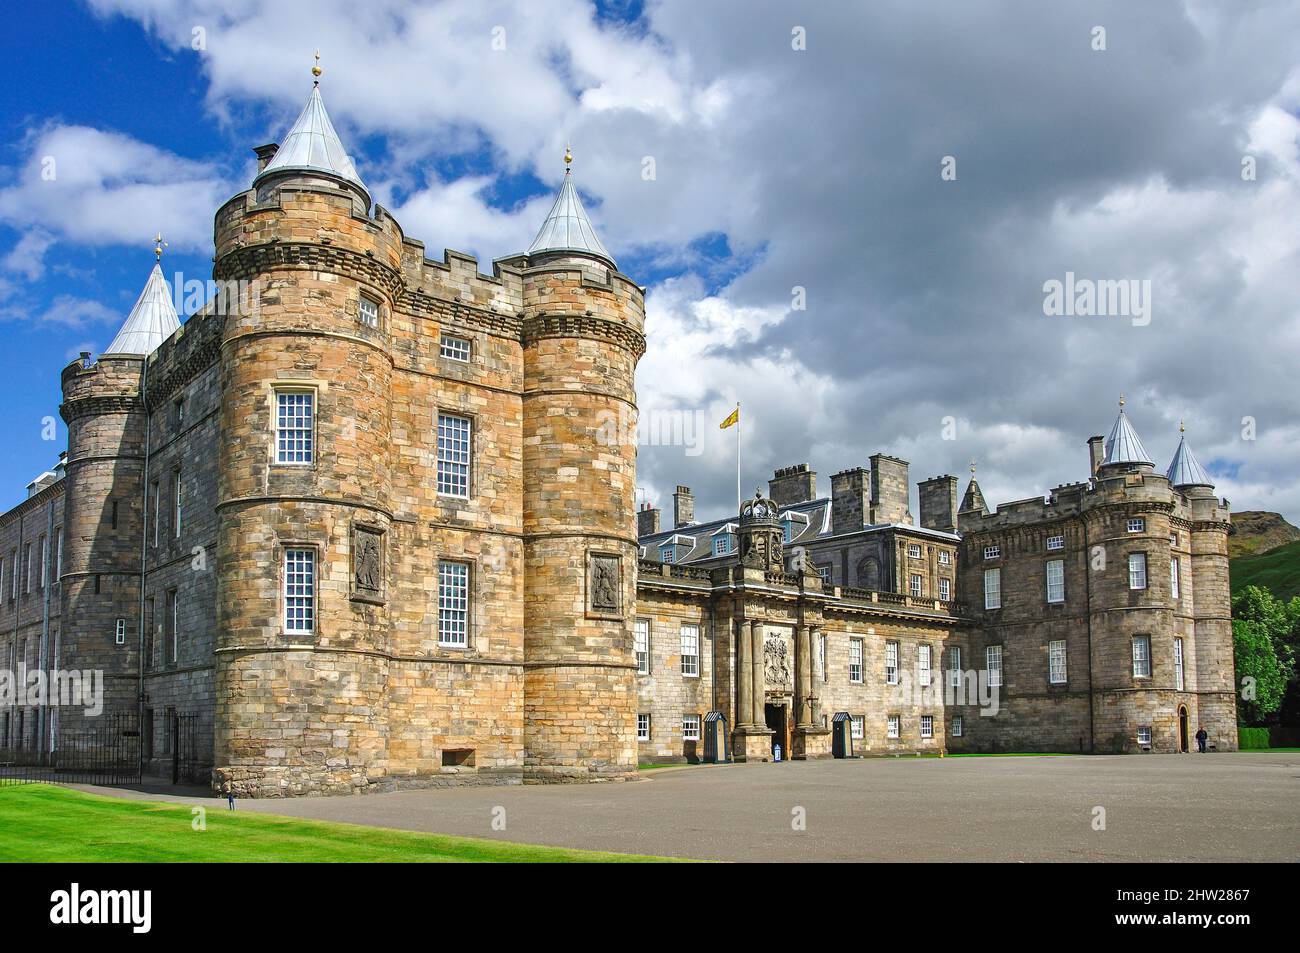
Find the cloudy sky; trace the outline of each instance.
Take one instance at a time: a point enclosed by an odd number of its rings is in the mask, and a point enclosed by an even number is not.
[[[1235,509],[1276,509],[1300,523],[1300,150],[1300,3],[943,1],[697,2],[371,2],[317,0],[309,6],[251,0],[94,0],[28,12],[33,19],[0,40],[4,147],[0,154],[0,385],[10,411],[8,448],[0,464],[0,505],[12,505],[67,439],[43,440],[43,420],[58,416],[58,370],[80,351],[105,348],[148,275],[155,229],[168,238],[167,273],[207,278],[215,207],[252,181],[252,146],[280,138],[308,96],[312,52],[321,49],[325,104],[371,190],[415,238],[479,255],[480,266],[527,247],[561,178],[564,142],[573,141],[576,176],[601,235],[624,271],[648,287],[648,351],[637,376],[642,413],[662,435],[684,419],[686,441],[641,448],[639,481],[648,499],[668,506],[675,483],[694,486],[701,518],[735,507],[735,435],[716,424],[741,401],[745,490],[764,484],[775,466],[811,461],[827,493],[830,475],[882,451],[911,460],[913,479],[965,471],[973,458],[990,501],[1021,499],[1086,476],[1086,437],[1109,430],[1120,392],[1147,447],[1163,470],[1185,419],[1191,444]],[[1045,315],[1045,282],[1132,281],[1151,290],[1146,314]]]

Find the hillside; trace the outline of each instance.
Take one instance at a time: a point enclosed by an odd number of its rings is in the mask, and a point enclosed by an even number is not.
[[[1259,511],[1244,511],[1232,514],[1228,543],[1229,558],[1234,560],[1239,557],[1259,555],[1300,540],[1300,530],[1288,522],[1279,513]]]
[[[1268,589],[1279,599],[1287,600],[1300,594],[1300,540],[1257,555],[1243,556],[1230,559],[1230,585],[1234,595],[1247,585],[1256,585]]]

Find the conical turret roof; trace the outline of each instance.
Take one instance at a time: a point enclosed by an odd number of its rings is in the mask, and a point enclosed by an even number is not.
[[[988,513],[988,508],[980,488],[973,473],[958,512],[978,511],[984,513]]]
[[[1187,443],[1183,434],[1166,474],[1171,484],[1176,487],[1189,486],[1203,486],[1213,488],[1214,485],[1207,472],[1199,463]]]
[[[274,171],[299,170],[329,173],[351,182],[359,187],[369,196],[369,192],[360,178],[325,109],[318,85],[314,85],[306,105],[272,159],[254,180],[254,184]]]
[[[1145,450],[1136,432],[1130,423],[1123,409],[1123,400],[1121,399],[1120,410],[1106,443],[1106,453],[1101,465],[1124,464],[1155,465]]]
[[[564,180],[554,203],[531,246],[526,250],[529,256],[547,253],[571,253],[591,255],[603,259],[616,268],[616,263],[597,235],[584,208],[573,181],[572,173],[566,168]]]
[[[118,354],[149,355],[179,328],[180,324],[170,291],[161,269],[160,264],[156,263],[141,293],[126,320],[104,354]]]

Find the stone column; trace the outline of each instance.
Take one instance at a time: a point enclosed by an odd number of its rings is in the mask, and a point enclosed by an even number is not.
[[[820,721],[816,719],[818,706],[814,702],[819,699],[819,681],[816,676],[812,660],[817,650],[822,633],[822,626],[810,626],[808,643],[809,663],[807,668],[808,674],[808,722],[816,728],[822,728]]]
[[[751,658],[752,652],[752,642],[746,620],[740,619],[734,625],[736,652],[735,678],[736,690],[735,727],[751,724],[753,712],[751,697],[753,679]]]
[[[766,725],[764,706],[765,698],[764,663],[765,659],[762,624],[759,620],[750,620],[752,683],[752,723],[760,728]]]
[[[810,647],[810,628],[802,623],[796,627],[795,640],[796,672],[796,717],[798,726],[807,727],[811,725],[811,713],[808,699],[810,694],[812,681],[810,673],[811,652]]]

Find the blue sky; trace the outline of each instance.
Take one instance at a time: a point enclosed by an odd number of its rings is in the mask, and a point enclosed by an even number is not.
[[[1138,5],[1116,0],[1027,5],[1015,0],[851,3],[536,0],[377,0],[359,29],[353,3],[319,0],[310,7],[239,0],[88,0],[28,7],[22,27],[1,36],[0,177],[0,383],[10,412],[6,452],[0,456],[0,506],[12,505],[66,443],[42,440],[43,420],[58,416],[58,371],[81,351],[105,347],[148,276],[155,230],[167,236],[166,275],[209,277],[212,215],[255,171],[251,147],[282,137],[309,94],[312,51],[322,50],[324,102],[372,193],[435,258],[445,246],[479,255],[480,267],[527,246],[560,182],[564,142],[573,141],[576,178],[600,234],[626,273],[647,286],[649,350],[637,373],[642,416],[697,420],[693,446],[641,446],[638,479],[643,497],[664,505],[678,482],[695,487],[702,517],[734,508],[733,432],[717,433],[716,421],[742,400],[746,488],[765,483],[774,468],[808,460],[826,478],[880,450],[911,460],[914,480],[979,463],[989,501],[1022,499],[1085,476],[1087,436],[1109,432],[1120,392],[1145,445],[1163,469],[1178,441],[1178,420],[1235,509],[1274,509],[1300,521],[1300,413],[1293,373],[1300,342],[1300,52],[1300,8],[1280,0],[1241,0],[1230,17],[1205,0]],[[1151,323],[1044,316],[1043,284],[1069,273],[1096,278],[1151,280],[1155,304]],[[956,180],[939,178],[943,157],[956,157]],[[53,183],[40,177],[44,157],[57,160]]]

